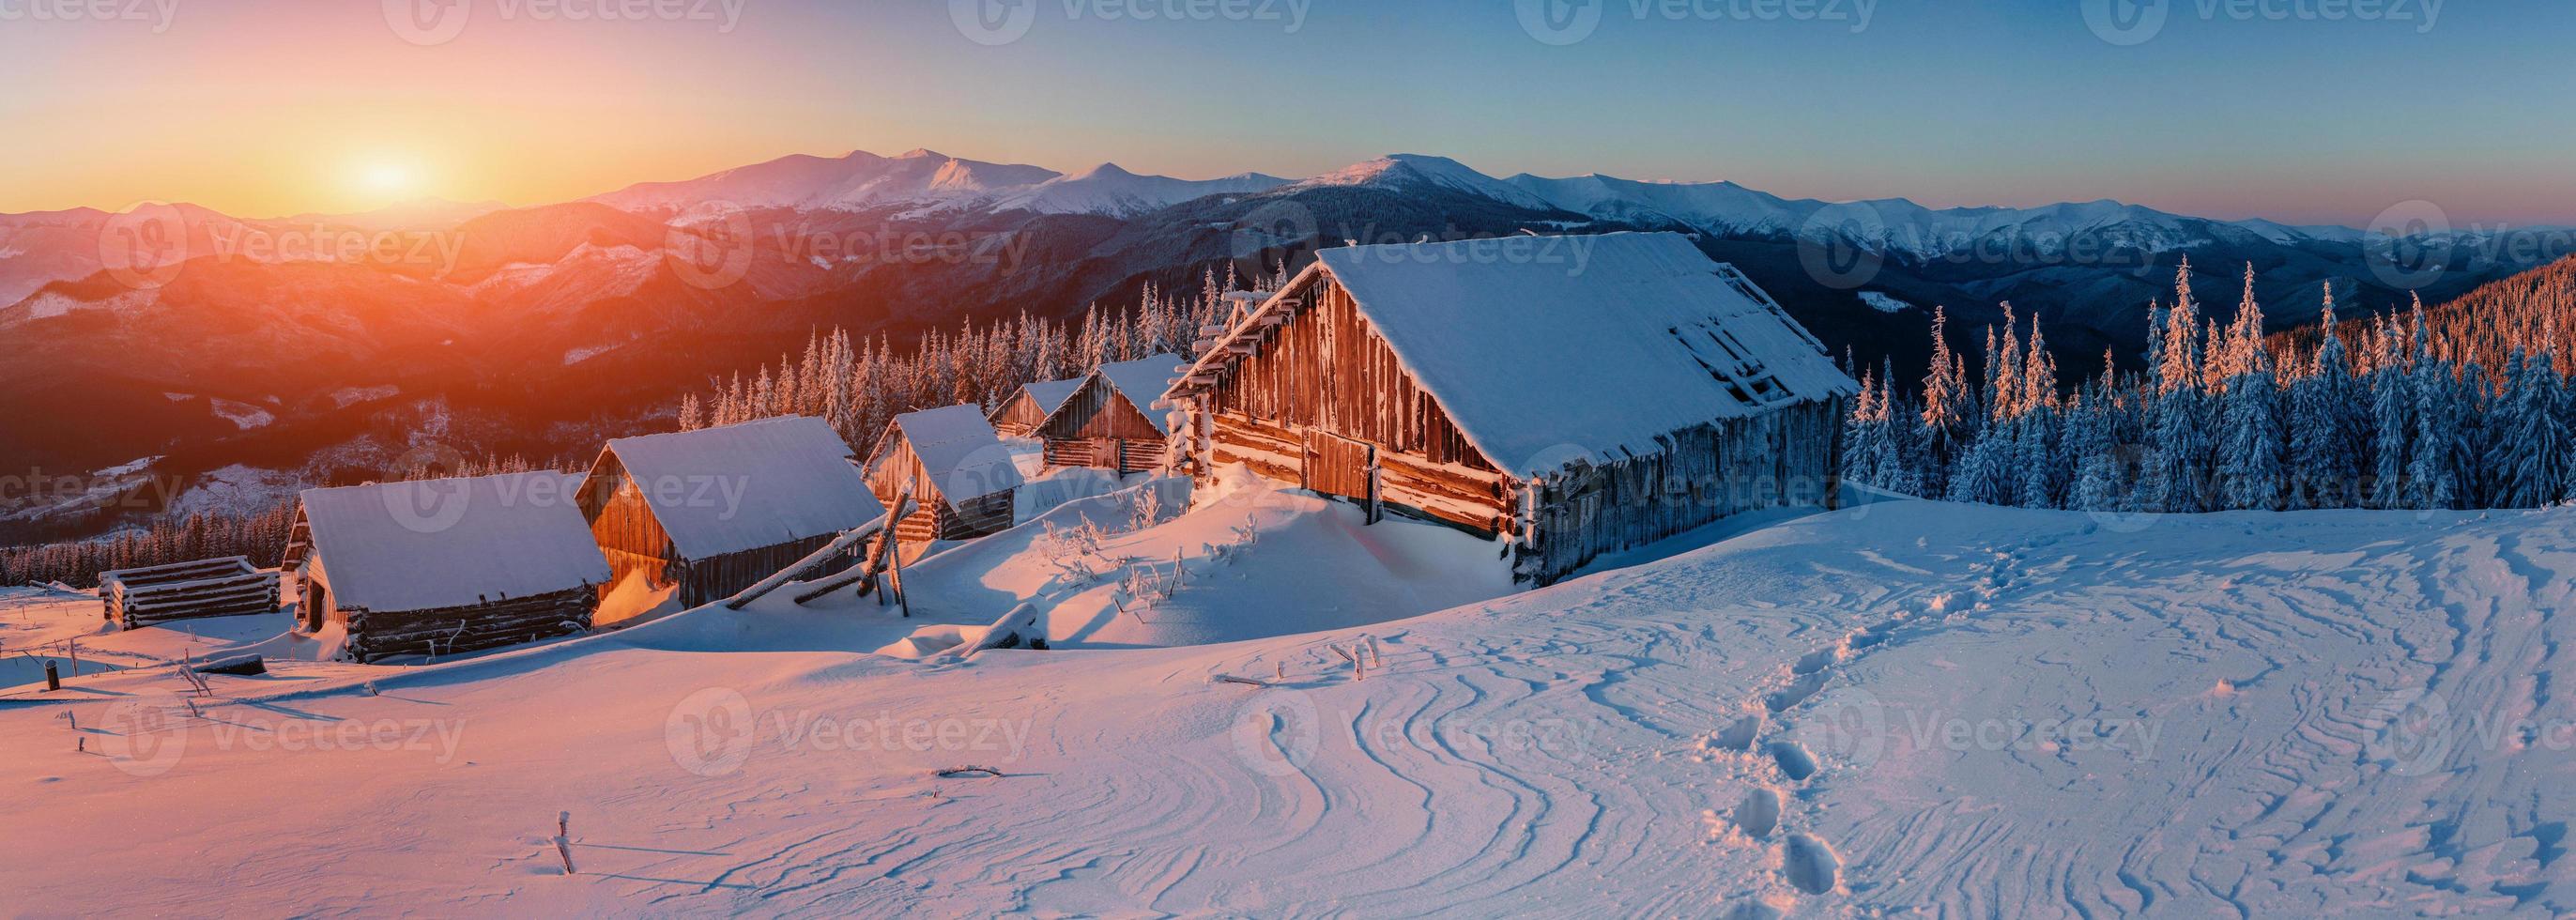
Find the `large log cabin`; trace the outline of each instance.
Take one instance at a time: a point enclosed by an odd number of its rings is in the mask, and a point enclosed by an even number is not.
[[[1516,578],[1543,586],[1565,577],[1602,554],[1631,548],[1750,509],[1832,502],[1842,405],[1859,388],[1829,360],[1823,346],[1737,269],[1711,261],[1683,236],[1663,232],[1332,248],[1254,311],[1217,337],[1164,397],[1182,413],[1179,467],[1204,480],[1233,465],[1274,480],[1509,541]]]
[[[1043,422],[1036,433],[1044,440],[1044,461],[1051,467],[1085,466],[1112,469],[1121,474],[1164,469],[1167,457],[1168,413],[1154,405],[1186,362],[1176,355],[1162,355],[1133,361],[1104,364],[1089,375]]]
[[[783,417],[691,431],[610,440],[580,489],[580,508],[619,583],[639,576],[653,592],[674,589],[685,607],[694,607],[726,598],[826,546],[840,534],[885,514],[853,459],[854,453],[824,420],[807,417]]]
[[[1010,453],[977,405],[958,405],[903,414],[893,419],[866,467],[866,477],[878,500],[889,507],[906,493],[916,499],[916,511],[896,524],[897,539],[909,544],[979,537],[1007,529],[1014,523],[1015,497],[1022,480]]]
[[[610,572],[574,501],[581,477],[553,472],[412,481],[303,491],[283,567],[299,588],[298,630],[312,635],[345,628],[341,656],[363,663],[396,656],[431,656],[478,650],[584,631],[590,627]]]

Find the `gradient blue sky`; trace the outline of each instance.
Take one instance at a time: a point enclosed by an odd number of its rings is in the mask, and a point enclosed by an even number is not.
[[[913,149],[1074,169],[1102,161],[1193,178],[1252,169],[1299,177],[1392,151],[1447,154],[1494,175],[1600,172],[1642,179],[1731,180],[1779,194],[1837,199],[1902,195],[1933,205],[2042,203],[2107,197],[2216,217],[2358,224],[2402,200],[2432,200],[2457,222],[2576,223],[2575,149],[2576,4],[2558,0],[2445,1],[2427,32],[2428,0],[2394,0],[2414,21],[2298,20],[2321,0],[2264,0],[2287,21],[2203,16],[2212,0],[2170,0],[2165,27],[2142,45],[2117,47],[2088,28],[2082,0],[1874,1],[1866,29],[1841,21],[1634,18],[1632,0],[1601,0],[1604,18],[1588,39],[1559,48],[1524,31],[1512,0],[1311,0],[1293,32],[1290,0],[1243,0],[1282,19],[1141,22],[1098,15],[1126,0],[1038,0],[1025,36],[990,48],[961,35],[944,0],[741,0],[736,28],[722,30],[723,0],[662,0],[719,17],[645,22],[545,18],[534,2],[585,10],[640,0],[472,0],[457,38],[425,47],[403,40],[375,2],[139,0],[173,4],[169,22],[0,19],[0,121],[0,212],[187,199],[244,215],[360,208],[414,193],[529,204],[593,194],[640,180],[681,178],[794,152]],[[1751,0],[1699,0],[1725,10],[1757,9]],[[1857,16],[1861,0],[1818,0]]]

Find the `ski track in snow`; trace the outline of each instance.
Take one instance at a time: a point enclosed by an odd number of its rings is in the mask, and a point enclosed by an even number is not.
[[[612,645],[520,674],[270,705],[304,719],[455,718],[466,730],[457,761],[435,765],[418,752],[306,754],[197,749],[168,777],[136,778],[28,744],[0,751],[0,819],[54,826],[47,856],[1,845],[0,884],[38,912],[93,904],[102,890],[141,910],[204,912],[229,903],[340,914],[392,899],[480,913],[639,909],[695,913],[1406,914],[1590,913],[1767,916],[1926,907],[1952,914],[2104,917],[2576,911],[2576,864],[2565,860],[2576,760],[2518,724],[2576,722],[2554,679],[2576,549],[2576,512],[2231,514],[2169,519],[2126,533],[2080,515],[1901,502],[1798,520],[1668,561],[1392,624],[1191,649],[990,653],[973,661],[902,662],[833,652],[665,651]],[[1025,722],[1020,754],[800,749],[771,717],[803,712]],[[749,761],[729,775],[692,775],[664,751],[672,704],[708,685],[739,689],[759,716]],[[2388,744],[2391,700],[2438,699],[2454,730],[2428,744]],[[2091,747],[2026,726],[2071,718],[2135,724]],[[53,709],[0,709],[0,736],[55,739]],[[570,810],[580,877],[562,878],[550,840],[555,811]],[[1384,654],[1363,682],[1326,645],[1369,644]],[[1010,776],[939,780],[931,770],[987,760]],[[2012,729],[1964,746],[1942,736],[1951,723]],[[1268,677],[1286,671],[1279,689],[1210,683],[1213,674]],[[2510,726],[2490,745],[2460,721]]]

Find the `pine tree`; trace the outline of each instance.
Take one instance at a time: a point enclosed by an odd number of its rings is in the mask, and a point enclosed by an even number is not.
[[[2223,492],[2226,508],[2279,511],[2284,498],[2282,456],[2285,439],[2277,414],[2278,391],[2274,376],[2252,354],[2240,357],[2239,373],[2221,398],[2225,441],[2221,451]]]
[[[2107,390],[2098,389],[2080,398],[2069,416],[2070,452],[2076,459],[2076,481],[2068,502],[2069,509],[2095,512],[2125,511],[2128,504],[2123,470],[2117,452],[2115,425]]]

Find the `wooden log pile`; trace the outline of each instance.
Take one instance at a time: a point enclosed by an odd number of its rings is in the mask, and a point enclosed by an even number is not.
[[[269,613],[279,607],[279,580],[276,573],[259,570],[245,557],[234,557],[111,571],[101,575],[99,592],[105,618],[122,630],[188,619]]]

